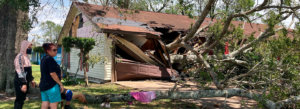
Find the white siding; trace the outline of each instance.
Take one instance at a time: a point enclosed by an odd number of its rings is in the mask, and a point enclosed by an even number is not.
[[[92,37],[96,40],[96,45],[89,55],[99,55],[106,58],[106,60],[105,62],[101,62],[101,61],[95,64],[93,68],[90,65],[89,72],[87,72],[88,76],[94,78],[104,80],[111,80],[111,40],[107,38],[106,39],[106,34],[102,33],[96,36]],[[80,52],[79,49],[73,48],[72,48],[70,53],[70,67],[69,72],[72,73],[76,73],[78,66],[79,59],[78,54]],[[83,71],[80,71],[79,69],[78,75],[84,75]]]

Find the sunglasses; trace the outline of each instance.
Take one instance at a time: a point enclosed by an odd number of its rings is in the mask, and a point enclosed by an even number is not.
[[[57,52],[57,49],[52,49],[53,52]]]

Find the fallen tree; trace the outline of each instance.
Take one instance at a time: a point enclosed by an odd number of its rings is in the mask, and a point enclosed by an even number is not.
[[[216,93],[208,93],[201,91],[202,93],[207,94],[206,97],[210,97],[225,96],[218,94],[230,91],[230,94],[235,96],[246,97],[257,101],[257,97],[264,101],[258,101],[261,103],[267,108],[287,108],[283,106],[290,104],[295,105],[299,99],[298,77],[299,73],[298,67],[300,57],[298,48],[300,44],[299,39],[300,28],[299,23],[296,23],[295,29],[291,30],[290,25],[294,23],[294,18],[299,18],[299,13],[294,11],[300,9],[300,5],[299,2],[294,1],[289,2],[281,0],[276,3],[270,0],[263,0],[261,4],[256,5],[251,8],[244,9],[243,11],[238,11],[228,12],[226,7],[226,12],[220,12],[215,14],[215,16],[220,16],[220,20],[210,22],[208,25],[201,22],[201,17],[208,13],[202,13],[198,18],[197,22],[193,25],[188,33],[168,44],[167,47],[170,51],[181,48],[187,51],[183,54],[171,53],[171,62],[173,62],[184,68],[180,68],[181,71],[187,74],[191,74],[196,81],[208,81],[207,79],[201,80],[203,78],[209,78],[203,74],[199,76],[205,76],[198,79],[193,75],[203,73],[208,73],[210,77],[210,82],[214,83],[218,90],[212,90]],[[259,28],[252,23],[253,14],[262,11],[266,11],[265,15],[253,19],[263,19],[265,26],[254,38],[254,34],[247,36],[245,33],[247,32],[246,23],[250,24],[251,28]],[[226,89],[232,85],[249,89],[253,88],[257,90],[267,90],[269,98],[261,94],[257,94],[238,89]],[[232,26],[235,19],[244,19],[244,23],[239,27]],[[206,39],[200,46],[197,42],[193,42],[192,40],[200,36]],[[287,28],[281,23],[291,16],[293,19]],[[225,3],[225,6],[229,6],[236,2],[251,2],[251,0],[247,0],[241,1],[237,0],[235,1]],[[228,54],[224,54],[225,42],[229,43]],[[205,8],[204,12],[211,9],[209,8]],[[260,88],[256,88],[259,84]]]
[[[260,102],[258,103],[262,103],[265,108],[272,109],[279,109],[286,105],[291,103],[295,103],[300,100],[300,95],[283,100],[277,101],[277,102],[266,99],[263,96],[263,94],[259,94],[241,89],[237,88],[232,88],[234,89],[218,90],[209,90],[189,91],[181,91],[183,92],[177,91],[155,91],[156,96],[155,100],[164,99],[194,99],[196,100],[201,98],[210,97],[223,97],[230,98],[234,96],[245,97]],[[135,101],[134,97],[133,97],[129,94],[117,94],[97,95],[93,95],[82,94],[78,95],[75,95],[73,99],[77,99],[81,102],[85,103],[100,104],[104,102],[126,102]]]
[[[205,67],[199,67],[199,69],[206,69],[210,75],[214,83],[218,89],[224,89],[227,85],[223,85],[218,77],[218,72],[214,72],[214,63],[208,62],[208,58],[206,54],[207,54],[209,50],[216,49],[215,47],[221,44],[225,37],[229,37],[234,31],[230,30],[233,19],[238,18],[244,18],[248,20],[251,26],[251,22],[249,19],[248,15],[264,10],[273,10],[269,12],[271,13],[266,20],[268,27],[264,29],[256,39],[246,44],[244,44],[239,48],[233,51],[229,54],[225,56],[221,59],[219,59],[216,61],[227,63],[234,63],[234,64],[247,66],[249,62],[246,62],[242,60],[237,60],[236,58],[239,54],[243,54],[243,52],[254,45],[264,41],[269,38],[273,36],[284,28],[274,27],[294,14],[296,17],[297,15],[294,10],[300,9],[300,6],[296,5],[294,6],[284,7],[285,3],[281,1],[278,5],[275,6],[271,5],[272,1],[268,0],[264,0],[262,3],[251,9],[243,12],[234,13],[227,15],[223,16],[225,20],[220,22],[218,31],[214,27],[215,25],[218,26],[218,24],[211,25],[211,23],[205,27],[201,28],[200,27],[203,22],[202,18],[207,15],[206,11],[211,11],[211,5],[213,5],[215,1],[211,0],[207,3],[205,10],[204,8],[204,13],[201,14],[195,24],[191,28],[189,32],[184,36],[175,40],[171,43],[167,45],[167,49],[171,50],[182,47],[189,51],[191,56],[184,56],[188,60],[197,60],[196,64],[201,64]],[[187,42],[189,41],[198,35],[194,35],[200,31],[210,33],[210,31],[204,31],[208,28],[212,28],[213,32],[207,37],[207,41],[199,47],[195,48],[191,45]],[[175,54],[175,58],[183,58],[183,56],[177,56],[179,55]],[[276,14],[275,9],[277,12]]]

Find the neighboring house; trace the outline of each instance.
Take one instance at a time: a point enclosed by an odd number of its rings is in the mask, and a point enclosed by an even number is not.
[[[63,37],[88,37],[96,39],[96,45],[89,55],[98,55],[105,57],[106,61],[98,62],[93,68],[90,66],[87,73],[90,81],[98,82],[123,80],[146,79],[154,78],[159,79],[169,79],[174,76],[178,75],[176,71],[172,70],[169,54],[164,45],[170,43],[182,35],[186,34],[188,30],[195,21],[187,16],[178,15],[143,11],[121,9],[112,7],[107,7],[77,2],[73,2],[59,37],[58,42],[61,46]],[[83,76],[83,71],[78,67],[79,59],[78,55],[79,51],[77,48],[72,48],[70,53],[61,53],[64,55],[63,64],[69,69],[67,69],[71,74],[75,74],[78,68],[80,69],[78,73],[79,76]],[[244,35],[253,35],[256,37],[268,26],[264,24],[246,23],[247,22],[232,21],[232,24],[236,26],[242,26],[244,30]],[[210,22],[214,23],[218,20],[211,20],[210,18],[206,18],[201,27],[207,26]],[[205,37],[199,36],[201,37],[205,39]]]
[[[41,54],[34,51],[33,51],[31,55],[31,62],[35,64],[40,65],[41,61],[40,57],[41,58],[43,58],[44,55],[45,57],[45,53],[41,53]],[[60,65],[61,64],[62,54],[61,56],[62,50],[61,52],[61,47],[58,47],[57,56],[54,57],[55,61]]]

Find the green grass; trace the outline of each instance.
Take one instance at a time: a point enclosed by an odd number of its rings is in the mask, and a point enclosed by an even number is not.
[[[130,89],[129,88],[125,88],[115,84],[110,83],[102,84],[89,83],[89,87],[84,87],[84,84],[80,85],[69,86],[65,86],[65,88],[69,89],[75,92],[85,93],[86,94],[93,95],[97,95],[110,94],[108,93],[114,94],[118,94],[129,93],[130,91]]]
[[[196,109],[201,107],[198,107],[194,104],[189,103],[180,101],[177,100],[173,101],[169,99],[162,99],[160,100],[156,100],[150,103],[146,104],[147,103],[134,102],[133,105],[129,105],[125,102],[112,102],[111,104],[111,108],[116,109],[125,108],[129,107],[131,109]],[[100,104],[83,104],[75,100],[71,102],[71,106],[75,109],[83,108],[86,109],[98,109],[100,108]],[[25,103],[23,107],[23,109],[40,109],[41,107],[41,101],[39,100],[28,100],[30,101],[25,101]],[[13,109],[13,105],[14,101],[3,101],[5,102],[0,102],[0,109]]]
[[[34,78],[34,80],[38,85],[40,82],[41,75],[40,72],[40,67],[41,66],[37,65],[32,64],[32,74]]]
[[[41,107],[40,108],[41,104],[41,101],[37,100],[32,100],[28,101],[25,101],[23,108],[24,109],[40,109]],[[11,100],[9,101],[0,102],[0,109],[13,109],[14,107],[14,101]]]
[[[111,108],[115,108],[120,109],[118,108],[143,109],[182,109],[191,108],[195,109],[196,108],[200,108],[193,104],[189,103],[178,100],[162,99],[161,100],[157,100],[153,101],[152,102],[147,104],[138,102],[136,100],[132,105],[128,105],[127,102],[112,102],[111,104]],[[112,94],[119,94],[126,93],[130,92],[130,88],[120,86],[112,83],[100,84],[90,83],[90,87],[84,87],[84,84],[78,85],[65,86],[65,88],[70,89],[76,94],[81,93],[93,95]],[[98,109],[100,108],[100,104],[85,104],[81,103],[76,100],[73,100],[71,104],[74,109],[82,108],[87,109]],[[27,100],[29,101],[25,101],[25,103],[23,107],[23,109],[40,109],[41,104],[41,100]],[[39,83],[40,81],[40,69],[39,65],[32,65],[33,75],[35,79],[33,80]],[[1,101],[0,104],[0,109],[13,109],[14,100],[7,100],[5,101]]]

